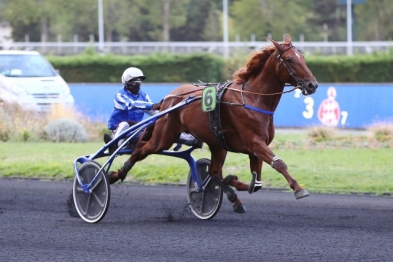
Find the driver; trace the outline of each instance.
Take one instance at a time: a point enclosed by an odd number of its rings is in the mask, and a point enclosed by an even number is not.
[[[152,110],[153,104],[149,96],[140,88],[142,83],[146,78],[141,70],[135,67],[129,67],[124,72],[121,78],[122,83],[124,86],[117,91],[114,100],[114,107],[108,121],[108,129],[111,130],[113,138],[117,137],[126,129],[142,120],[145,113],[151,116],[157,113],[159,111]],[[190,134],[182,132],[177,142],[177,143],[195,147],[196,148],[202,148],[203,142],[197,139]],[[130,141],[131,146],[134,147],[142,132],[138,132]],[[111,153],[125,141],[123,139],[119,141],[117,147],[116,145],[109,147],[109,152]],[[106,144],[112,140],[112,137],[108,134],[104,134],[104,140]],[[173,150],[177,150],[181,147],[177,147]]]

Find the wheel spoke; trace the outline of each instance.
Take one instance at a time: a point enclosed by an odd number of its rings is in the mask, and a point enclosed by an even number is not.
[[[88,198],[86,202],[86,205],[84,210],[80,210],[82,211],[84,216],[86,216],[87,212],[88,214],[88,208],[90,203],[91,193],[90,195],[89,193]]]
[[[105,203],[103,203],[99,197],[93,192],[92,194],[94,198],[98,203],[100,207],[104,207]]]
[[[103,178],[102,176],[103,176],[102,172],[101,175],[100,174],[94,184],[93,186],[92,184],[91,191],[94,191],[97,186],[102,182]]]
[[[189,193],[200,193],[197,189],[193,188],[195,189],[191,189],[190,188]]]
[[[84,193],[84,191],[81,187],[77,186],[79,187],[76,187],[76,193]]]

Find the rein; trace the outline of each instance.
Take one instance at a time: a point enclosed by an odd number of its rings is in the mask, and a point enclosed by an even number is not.
[[[164,100],[171,97],[180,97],[185,95],[194,93],[200,91],[201,91],[205,88],[198,88],[200,89],[189,91],[184,93],[178,94],[170,94],[166,96],[165,96],[163,100]],[[192,84],[195,86],[198,86],[194,84]]]
[[[257,95],[262,96],[279,95],[292,92],[298,88],[296,87],[295,87],[290,90],[275,93],[265,94],[248,91],[244,90],[244,87],[245,83],[243,83],[242,88],[242,90],[231,88],[228,86],[233,83],[229,81],[225,83],[229,84],[225,87],[225,89],[241,93],[243,103],[241,104],[234,103],[222,101],[220,100],[216,102],[220,103],[225,104],[232,106],[243,106],[244,108],[268,115],[272,115],[275,113],[274,112],[262,109],[249,105],[245,103],[244,95],[243,94],[245,93]],[[173,97],[179,97],[190,94],[200,91],[201,91],[205,88],[199,88],[199,89],[186,92],[179,94],[172,94],[165,96],[163,100]],[[213,85],[210,83],[202,83],[204,86],[209,85]],[[198,86],[198,84],[194,84],[194,86]],[[216,86],[217,86],[221,83],[217,83]]]
[[[233,83],[228,81],[224,85],[219,88],[220,83],[213,84],[211,83],[205,83],[201,82],[198,84],[193,83],[194,86],[199,86],[200,83],[205,86],[210,85],[215,85],[219,89],[224,89],[233,91],[241,93],[242,100],[242,104],[233,103],[229,102],[221,101],[220,99],[216,102],[234,106],[242,106],[245,108],[261,113],[273,116],[274,112],[262,109],[246,104],[244,97],[244,93],[262,96],[282,95],[283,94],[292,92],[298,88],[302,90],[303,82],[299,81],[295,76],[291,69],[287,65],[282,57],[284,53],[292,48],[296,49],[293,45],[285,49],[281,54],[277,48],[276,50],[278,53],[277,58],[279,61],[277,69],[282,63],[292,78],[296,81],[297,85],[291,89],[286,91],[279,92],[266,94],[260,93],[244,90],[245,83],[242,84],[242,88],[241,90],[228,87]],[[200,89],[190,91],[180,94],[171,94],[163,98],[166,99],[172,97],[178,97],[204,90],[204,88],[198,88]],[[262,50],[266,52],[273,58],[273,54],[269,53],[266,49]]]
[[[293,89],[285,91],[275,93],[265,94],[259,93],[243,90],[244,89],[240,90],[232,88],[226,88],[229,90],[236,91],[234,92],[246,93],[262,96],[279,95],[291,92],[297,89],[297,87],[294,87]],[[243,87],[244,85],[246,83],[243,83]]]
[[[257,95],[262,96],[279,95],[292,92],[298,88],[299,87],[295,87],[290,90],[274,93],[266,94],[248,91],[241,89],[243,90],[240,90],[228,87],[227,89],[233,91],[241,93],[245,93]],[[201,91],[205,88],[201,88],[194,90],[179,94],[170,94],[164,97],[164,99],[172,97],[178,97],[183,96],[189,94],[195,93],[196,92]],[[205,85],[203,86],[210,85],[217,85],[218,83],[213,84],[211,83],[200,83]],[[197,84],[193,83],[194,86],[199,86],[199,84]],[[244,85],[246,83],[243,83],[243,87]]]

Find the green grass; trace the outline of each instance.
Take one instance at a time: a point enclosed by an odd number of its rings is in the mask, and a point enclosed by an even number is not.
[[[291,175],[310,192],[333,193],[348,193],[352,192],[380,194],[393,193],[393,147],[384,146],[376,148],[363,147],[364,141],[357,142],[362,146],[356,147],[344,140],[344,147],[332,148],[330,144],[308,143],[305,135],[278,135],[273,151],[284,160]],[[78,156],[94,153],[104,144],[100,143],[15,143],[0,143],[0,177],[14,177],[48,179],[62,179],[74,179],[73,162]],[[156,155],[150,155],[131,170],[126,181],[131,181],[145,183],[185,183],[189,172],[188,164],[184,160],[166,156]],[[248,183],[251,179],[248,156],[242,154],[228,153],[224,167],[224,176],[231,174],[239,176],[240,180]],[[264,187],[290,189],[284,177],[264,162],[262,178]],[[210,158],[210,152],[206,146],[201,150],[197,150],[192,153],[195,158]],[[128,156],[120,156],[115,159],[112,170],[119,168]],[[106,159],[102,158],[97,161],[103,163]],[[344,139],[337,139],[335,144]]]

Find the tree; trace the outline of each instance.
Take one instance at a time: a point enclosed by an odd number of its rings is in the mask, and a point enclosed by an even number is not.
[[[314,40],[321,41],[323,38],[323,34],[326,33],[329,35],[329,40],[336,41],[342,41],[346,39],[346,6],[338,4],[338,0],[325,0],[323,1],[313,0],[312,15],[308,20],[307,23],[314,28],[317,38]],[[324,33],[324,25],[328,31]]]
[[[365,5],[357,5],[355,8],[355,12],[357,16],[357,32],[358,40],[363,41],[389,41],[393,40],[393,26],[392,22],[393,12],[393,6],[391,0],[367,0]]]
[[[222,12],[216,9],[212,8],[210,9],[209,10],[208,15],[205,20],[205,24],[204,29],[201,36],[201,40],[210,41],[220,41],[223,39],[222,18]]]
[[[171,30],[171,36],[174,41],[202,41],[206,40],[211,41],[222,39],[220,29],[220,18],[222,14],[218,12],[215,3],[209,0],[200,0],[198,1],[191,1],[187,7],[187,16],[185,24],[183,26]]]
[[[105,36],[105,41],[222,41],[222,0],[103,0]],[[236,34],[242,41],[249,41],[250,35],[255,34],[256,40],[263,41],[268,34],[272,34],[274,39],[281,40],[284,34],[289,33],[295,42],[300,34],[305,34],[305,41],[321,41],[323,37],[323,25],[327,26],[330,41],[346,41],[346,5],[338,5],[338,0],[228,0],[229,8],[229,32],[231,41],[235,40]],[[73,35],[78,35],[78,41],[89,41],[91,34],[98,40],[98,0],[0,0],[0,21],[9,21],[13,29],[13,41],[25,41],[25,35],[29,35],[30,41],[57,41],[57,35],[62,35],[62,41],[73,41]],[[366,4],[356,5],[354,9],[356,16],[356,40],[367,41],[382,41],[393,40],[393,25],[390,21],[393,16],[393,9],[392,0],[366,0]]]
[[[294,0],[290,1],[282,0],[240,0],[235,2],[230,8],[231,20],[231,27],[230,36],[233,40],[237,34],[241,40],[250,40],[250,35],[255,34],[257,40],[263,40],[268,34],[272,34],[273,38],[277,40],[281,40],[284,34],[289,33],[294,40],[300,34],[309,15],[308,9],[304,8],[309,6],[309,4],[303,5],[301,3],[309,2],[309,0]]]
[[[6,7],[5,18],[10,22],[14,29],[13,31],[16,41],[24,39],[24,33],[29,34],[31,40],[36,40],[40,39],[47,40],[49,39],[49,33],[50,24],[56,20],[57,13],[52,11],[60,8],[60,9],[64,6],[64,1],[58,0],[32,0],[28,1],[20,0],[4,0]],[[28,32],[33,32],[32,36]],[[37,31],[41,32],[37,35]],[[41,8],[37,8],[38,5]]]
[[[133,8],[135,8],[139,14],[138,19],[136,19],[135,23],[128,25],[129,34],[129,41],[162,41],[171,39],[170,34],[171,30],[182,26],[186,21],[186,6],[189,4],[190,0],[163,0],[159,1],[155,0],[133,0],[134,4]]]
[[[97,0],[94,0],[92,6],[92,0],[69,0],[65,2],[63,8],[57,8],[56,11],[57,16],[56,23],[52,24],[51,28],[54,35],[61,34],[63,41],[73,41],[73,36],[76,35],[78,36],[78,41],[90,41],[90,35],[98,35],[98,4]]]
[[[139,15],[137,8],[133,8],[133,1],[115,0],[104,0],[104,13],[105,37],[107,42],[118,41],[128,39],[127,35],[128,31],[126,26],[135,22]]]

